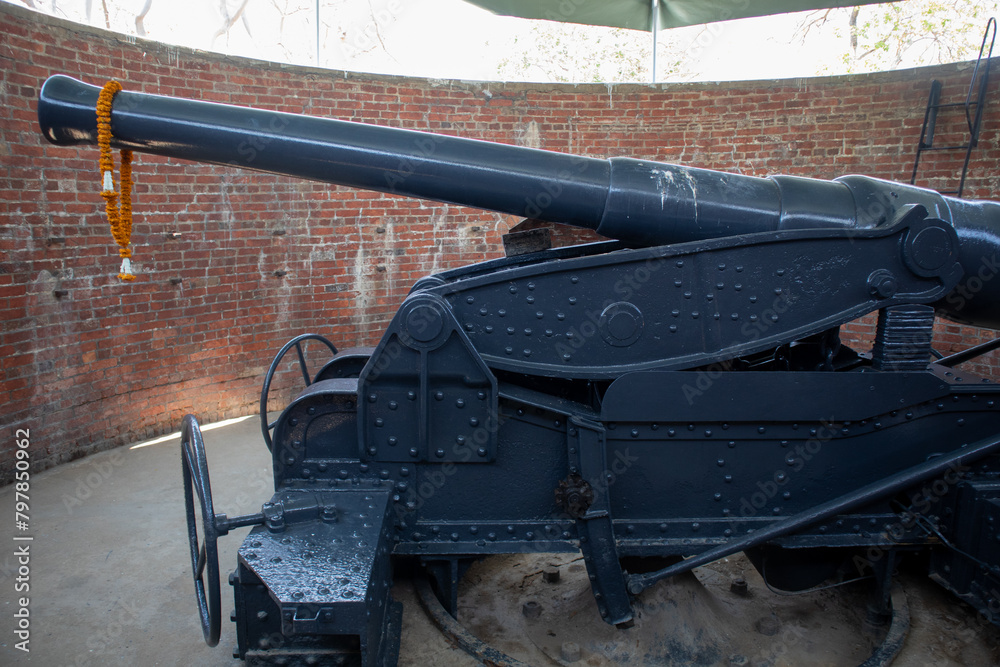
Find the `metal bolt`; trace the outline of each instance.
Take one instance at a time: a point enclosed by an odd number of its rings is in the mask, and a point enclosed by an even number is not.
[[[550,583],[557,583],[560,578],[560,570],[556,567],[546,567],[543,571],[542,575],[545,582]]]
[[[737,595],[744,596],[748,595],[748,583],[743,577],[739,577],[732,580],[730,588],[731,592]]]
[[[581,650],[579,645],[574,642],[564,642],[561,647],[560,654],[561,659],[566,662],[578,662],[581,658]]]
[[[526,618],[534,620],[540,617],[542,612],[542,606],[537,601],[529,600],[522,605],[522,613]]]
[[[895,295],[898,288],[897,283],[892,274],[886,271],[877,271],[869,277],[868,284],[870,294],[875,297],[882,298],[889,298]]]
[[[778,619],[773,616],[759,618],[755,625],[757,631],[761,634],[767,636],[774,636],[778,634],[780,627]]]

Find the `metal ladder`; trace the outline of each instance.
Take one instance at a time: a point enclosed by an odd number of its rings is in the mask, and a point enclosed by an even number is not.
[[[990,18],[985,30],[978,58],[974,69],[965,101],[953,103],[940,103],[941,83],[937,80],[932,80],[922,128],[910,181],[911,185],[915,183],[922,153],[926,151],[965,151],[965,157],[957,190],[941,191],[942,194],[953,195],[961,198],[964,188],[969,163],[972,151],[977,145],[984,112],[989,81],[992,51],[996,37],[997,23],[996,18]],[[939,109],[963,107],[969,134],[968,142],[956,145],[940,146],[933,146],[935,128]],[[990,45],[987,51],[987,39]],[[977,96],[973,100],[974,90]]]

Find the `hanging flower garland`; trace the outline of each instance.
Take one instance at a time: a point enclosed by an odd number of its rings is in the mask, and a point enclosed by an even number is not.
[[[132,224],[131,192],[132,188],[132,151],[123,149],[120,151],[121,161],[120,172],[121,188],[120,207],[118,194],[115,190],[113,174],[114,164],[110,143],[111,137],[111,109],[114,96],[122,90],[121,83],[112,80],[107,82],[99,95],[96,109],[97,117],[98,143],[100,151],[100,169],[102,176],[102,196],[106,202],[106,210],[113,237],[120,247],[119,252],[122,262],[118,278],[128,281],[136,280],[131,272],[131,251],[129,247]]]

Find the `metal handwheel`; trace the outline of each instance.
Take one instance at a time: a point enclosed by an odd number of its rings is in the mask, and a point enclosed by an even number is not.
[[[184,416],[181,433],[181,447],[185,503],[195,591],[205,641],[210,646],[218,645],[221,625],[220,578],[217,542],[219,533],[214,512],[206,454],[200,427],[195,417],[191,414]],[[195,506],[195,493],[200,507],[204,541],[200,543]],[[206,570],[208,579],[206,584],[204,577]]]
[[[318,340],[329,348],[333,355],[337,355],[337,348],[327,339],[320,334],[306,333],[293,338],[282,347],[276,355],[269,368],[265,378],[261,393],[260,404],[260,418],[262,435],[269,452],[273,449],[271,434],[276,422],[269,424],[267,420],[267,404],[270,386],[274,375],[283,357],[292,347],[296,348],[300,367],[306,387],[310,386],[312,382],[302,350],[301,343],[306,340]]]
[[[220,637],[221,625],[220,575],[217,543],[218,537],[228,534],[232,529],[260,524],[264,522],[263,512],[229,518],[225,513],[215,514],[214,509],[205,446],[197,419],[189,413],[183,419],[181,433],[181,449],[185,504],[194,585],[204,637],[209,646],[217,645]],[[200,507],[203,541],[199,541],[198,514],[195,509],[195,496]]]

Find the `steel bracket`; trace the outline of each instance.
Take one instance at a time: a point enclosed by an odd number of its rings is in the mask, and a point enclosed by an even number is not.
[[[570,476],[579,475],[592,490],[592,500],[583,513],[576,517],[581,549],[601,616],[608,623],[618,625],[630,623],[634,616],[619,558],[613,525],[609,493],[605,430],[601,424],[575,416],[570,418],[567,433],[568,456]]]

